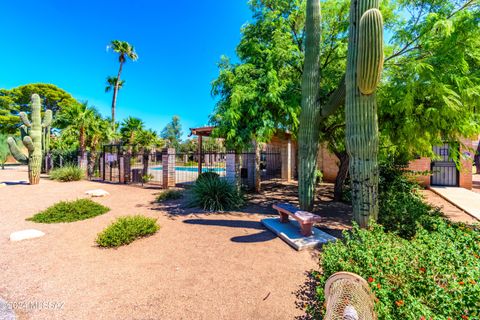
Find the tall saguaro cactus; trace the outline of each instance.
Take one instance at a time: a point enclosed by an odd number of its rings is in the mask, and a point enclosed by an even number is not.
[[[377,156],[379,142],[376,91],[383,68],[383,21],[379,6],[379,0],[351,0],[347,70],[346,75],[346,103],[345,107],[346,117],[346,145],[350,160],[350,169],[354,220],[362,227],[367,226],[370,219],[378,219],[378,189],[379,173]]]
[[[320,72],[320,52],[321,30],[321,9],[320,0],[307,0],[306,33],[305,58],[302,82],[302,108],[299,120],[300,124],[298,133],[299,155],[300,159],[299,164],[299,199],[301,210],[312,210],[315,187],[315,174],[320,128],[318,124],[321,114],[321,110],[319,102]]]
[[[9,137],[7,141],[11,152],[17,161],[28,163],[29,180],[30,184],[38,184],[40,179],[41,168],[43,152],[42,151],[42,142],[44,129],[50,126],[52,119],[52,111],[48,109],[45,113],[43,123],[41,117],[41,102],[40,98],[37,94],[33,94],[31,98],[31,122],[25,113],[21,112],[20,117],[24,124],[20,127],[23,143],[28,151],[28,158],[19,150],[15,141],[12,137]]]

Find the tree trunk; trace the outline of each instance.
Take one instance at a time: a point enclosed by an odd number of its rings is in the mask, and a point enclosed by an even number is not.
[[[261,148],[261,144],[255,141],[255,192],[258,193],[261,191],[261,172],[260,168]]]
[[[120,62],[119,70],[117,75],[117,79],[115,84],[113,94],[111,111],[112,113],[112,124],[114,130],[115,128],[115,118],[116,104],[119,87],[121,72],[122,72],[123,64],[124,63]]]
[[[349,158],[347,152],[345,151],[346,152],[336,153],[336,154],[340,161],[339,168],[335,182],[334,189],[334,201],[341,201],[343,196],[343,190],[347,176],[348,176],[349,166]]]
[[[242,156],[241,152],[236,152],[235,155],[235,177],[237,189],[240,190],[242,185],[241,171],[242,163]]]
[[[299,131],[298,135],[299,153],[299,199],[301,210],[312,211],[314,203],[315,181],[315,174],[319,141],[319,137],[320,129],[318,125],[321,117],[321,111],[319,103],[320,71],[321,18],[321,9],[320,0],[307,0],[306,36],[305,60],[302,81],[302,108],[299,120]]]

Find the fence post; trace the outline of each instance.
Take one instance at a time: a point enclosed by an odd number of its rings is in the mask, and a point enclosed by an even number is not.
[[[125,180],[125,157],[123,153],[119,153],[118,161],[119,171],[119,183],[122,184],[126,183]]]
[[[236,175],[236,157],[235,153],[227,153],[226,156],[226,180],[232,183],[236,183],[237,178]]]
[[[175,160],[176,153],[174,148],[165,148],[162,153],[162,173],[163,177],[162,182],[164,190],[176,185]]]
[[[287,180],[285,181],[290,182],[292,178],[292,143],[290,138],[289,138],[286,145],[282,146],[281,151],[281,176],[282,180]]]

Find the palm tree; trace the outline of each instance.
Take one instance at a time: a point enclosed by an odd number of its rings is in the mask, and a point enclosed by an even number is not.
[[[135,139],[136,134],[141,132],[144,128],[144,123],[141,119],[129,116],[128,118],[123,121],[120,128],[120,132],[122,137],[123,142],[129,144],[133,144]]]
[[[107,93],[114,89],[118,78],[113,76],[109,76],[108,78],[107,76],[106,83],[105,92]],[[122,89],[125,83],[125,80],[121,80],[119,81],[118,90]]]
[[[128,57],[131,61],[135,61],[139,58],[133,46],[127,42],[118,40],[112,40],[110,44],[107,48],[111,49],[118,54],[119,68],[118,73],[113,91],[112,106],[112,121],[113,127],[115,124],[115,113],[116,103],[118,92],[120,86],[121,76],[123,65],[127,60]]]
[[[98,152],[100,148],[103,143],[107,143],[111,140],[114,133],[110,123],[109,119],[103,119],[99,114],[95,114],[94,119],[91,123],[87,129],[86,134],[86,146],[89,152],[88,164],[88,168],[87,172],[89,177],[93,176],[95,168]]]
[[[61,129],[63,129],[62,134],[78,137],[80,157],[83,161],[86,157],[86,133],[90,125],[95,122],[95,120],[98,115],[98,111],[93,107],[89,107],[87,102],[80,103],[76,102],[61,110],[56,119],[56,126]]]

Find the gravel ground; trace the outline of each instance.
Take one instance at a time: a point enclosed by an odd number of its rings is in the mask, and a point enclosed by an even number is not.
[[[59,183],[43,178],[40,185],[34,186],[18,184],[1,188],[0,261],[0,297],[12,305],[19,319],[291,319],[304,314],[297,306],[303,303],[299,297],[307,280],[306,271],[318,267],[315,251],[296,252],[263,228],[259,222],[263,215],[252,213],[208,214],[193,212],[166,212],[165,207],[152,204],[157,190],[84,181],[68,183]],[[35,224],[24,219],[61,200],[83,198],[86,190],[100,188],[110,192],[110,196],[96,200],[112,209],[109,213],[84,221],[66,224]],[[95,236],[119,215],[142,214],[157,218],[161,228],[157,234],[117,249],[99,249],[94,242]],[[43,238],[13,243],[7,239],[12,231],[34,228],[47,233]],[[26,167],[11,167],[0,171],[0,182],[27,179]]]

